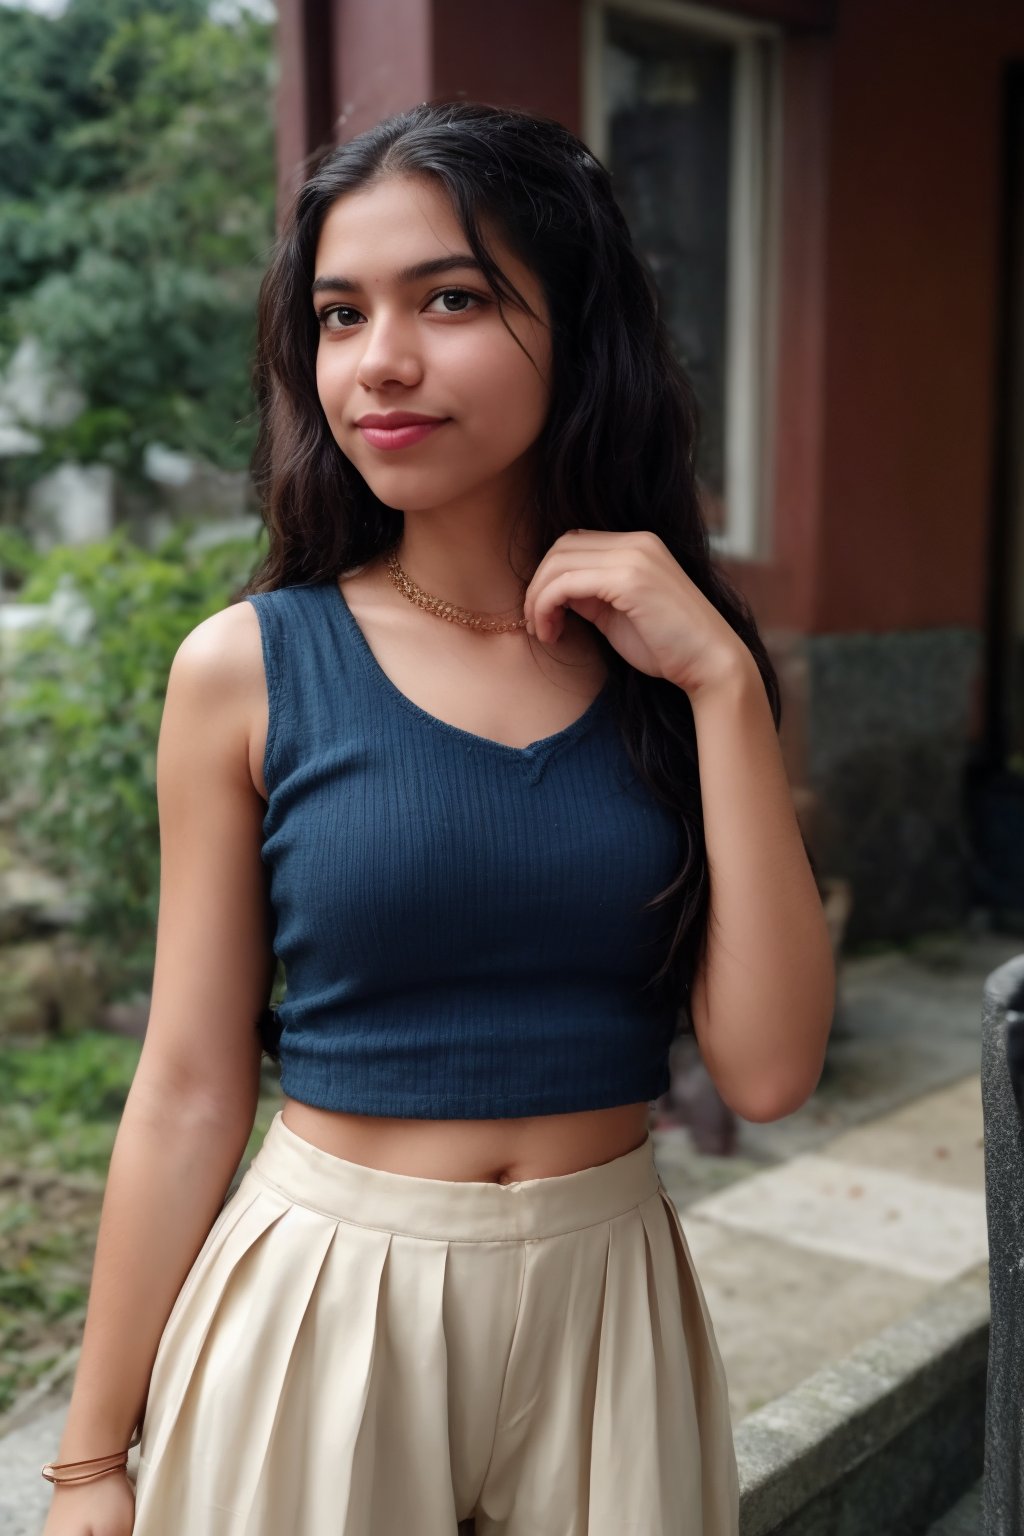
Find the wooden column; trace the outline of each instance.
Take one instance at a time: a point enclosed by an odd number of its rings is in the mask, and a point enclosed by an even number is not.
[[[330,67],[333,6],[330,0],[278,0],[277,47],[279,74],[276,109],[277,143],[277,208],[280,223],[307,171],[307,161],[333,142],[334,109]]]

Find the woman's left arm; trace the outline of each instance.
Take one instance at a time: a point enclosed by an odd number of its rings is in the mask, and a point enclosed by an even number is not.
[[[745,1119],[772,1120],[793,1112],[811,1095],[820,1077],[834,1009],[835,973],[826,917],[803,844],[767,695],[752,654],[653,532],[576,529],[558,537],[540,561],[523,599],[528,631],[556,644],[563,632],[565,607],[594,624],[628,663],[652,676],[665,678],[688,693],[695,720],[710,888],[710,907],[706,954],[691,987],[691,1016],[703,1059],[724,1101]]]
[[[696,730],[710,892],[706,958],[692,981],[690,1010],[701,1056],[724,1101],[747,1120],[773,1120],[794,1112],[811,1095],[820,1077],[835,1004],[835,973],[831,943],[821,899],[804,847],[766,690],[752,655],[744,648],[713,678],[688,689]]]

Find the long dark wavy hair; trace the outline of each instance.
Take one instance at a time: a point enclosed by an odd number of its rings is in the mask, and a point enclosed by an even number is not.
[[[549,310],[553,357],[550,411],[535,449],[537,471],[526,546],[543,550],[569,529],[651,530],[749,649],[760,671],[777,729],[781,713],[778,680],[747,603],[712,563],[694,469],[698,416],[693,391],[669,344],[654,280],[636,252],[606,169],[566,127],[541,115],[460,100],[431,101],[390,117],[327,154],[299,192],[261,285],[253,376],[260,423],[252,470],[270,543],[266,557],[239,595],[329,580],[384,553],[402,537],[403,513],[382,503],[338,447],[321,406],[314,375],[319,325],[310,299],[316,248],[325,215],[338,198],[387,175],[426,177],[445,193],[500,308],[508,297],[530,310],[487,247],[480,225],[495,229],[541,283]],[[690,1030],[689,983],[706,950],[710,903],[694,719],[685,690],[633,668],[599,635],[619,729],[635,773],[678,818],[679,867],[671,883],[647,904],[665,908],[669,938],[661,965],[646,984],[679,1005],[678,1028]]]

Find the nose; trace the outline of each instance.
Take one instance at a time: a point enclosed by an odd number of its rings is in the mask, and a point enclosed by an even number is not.
[[[363,328],[364,339],[357,371],[357,382],[370,391],[377,390],[389,384],[395,383],[414,387],[422,377],[422,361],[411,330],[399,317],[378,316]]]

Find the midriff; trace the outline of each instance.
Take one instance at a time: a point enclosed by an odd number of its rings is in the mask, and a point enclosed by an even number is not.
[[[297,1135],[329,1153],[349,1161],[398,1173],[443,1180],[506,1183],[566,1174],[609,1161],[643,1144],[650,1124],[649,1104],[642,1102],[598,1110],[506,1119],[470,1120],[433,1120],[368,1116],[322,1109],[285,1097],[282,1121]]]

